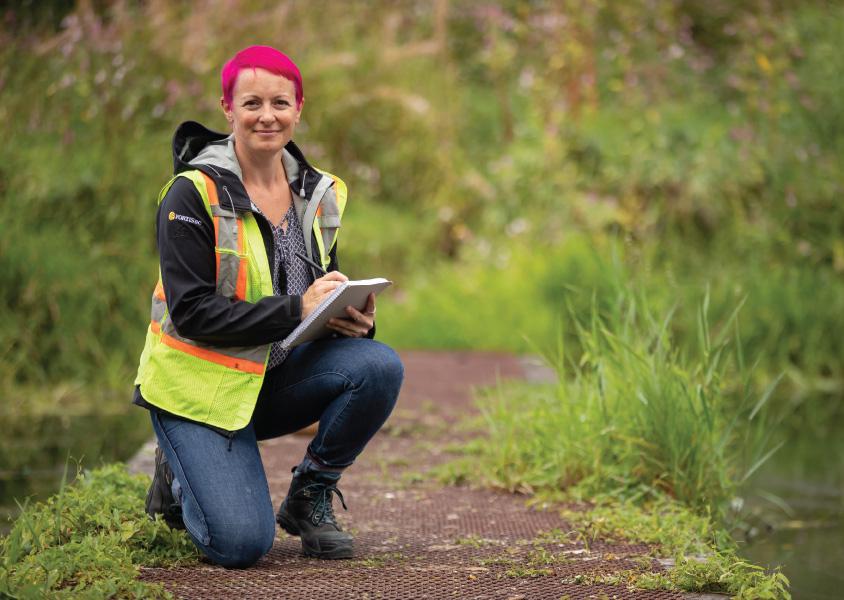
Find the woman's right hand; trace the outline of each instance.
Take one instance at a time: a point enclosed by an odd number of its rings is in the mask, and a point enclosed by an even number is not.
[[[302,319],[304,319],[331,293],[341,284],[349,278],[338,271],[332,271],[315,280],[302,296]]]

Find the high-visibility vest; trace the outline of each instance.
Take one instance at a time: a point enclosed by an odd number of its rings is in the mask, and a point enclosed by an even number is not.
[[[201,343],[182,336],[176,331],[167,309],[166,294],[159,269],[159,277],[152,296],[151,317],[135,383],[147,402],[172,414],[229,431],[241,429],[249,423],[263,382],[270,346],[224,347]],[[236,212],[219,204],[216,185],[210,177],[198,170],[181,172],[164,186],[158,198],[159,205],[177,177],[185,177],[194,184],[214,225],[216,265],[216,293],[236,301],[256,302],[263,297],[273,295],[272,276],[263,238],[254,214],[250,211]],[[346,199],[346,189],[342,181],[325,172],[335,184],[323,218],[323,211],[316,208],[321,198],[312,198],[305,212],[305,219],[312,218],[320,263],[327,269]],[[313,246],[307,238],[306,248]]]

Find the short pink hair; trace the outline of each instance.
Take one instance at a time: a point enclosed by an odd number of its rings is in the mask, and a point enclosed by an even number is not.
[[[247,47],[234,55],[223,67],[221,71],[221,77],[223,97],[226,103],[232,105],[234,85],[241,70],[250,68],[254,70],[260,68],[284,77],[294,83],[297,107],[301,108],[303,97],[303,88],[300,70],[290,58],[276,49],[269,46],[256,46]]]

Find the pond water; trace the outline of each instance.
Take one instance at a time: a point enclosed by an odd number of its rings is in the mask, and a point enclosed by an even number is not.
[[[127,411],[114,414],[67,415],[14,415],[0,412],[0,429],[5,433],[0,439],[0,535],[9,531],[9,520],[18,514],[17,502],[44,500],[58,490],[67,464],[68,479],[73,479],[78,466],[85,468],[95,468],[105,463],[128,460],[152,432],[146,411],[127,404]]]
[[[795,600],[827,600],[844,598],[844,440],[791,439],[762,469],[752,483],[754,493],[749,495],[749,512],[754,517],[749,519],[751,539],[742,549],[742,554],[755,563],[772,568],[780,564],[791,583],[791,591]]]

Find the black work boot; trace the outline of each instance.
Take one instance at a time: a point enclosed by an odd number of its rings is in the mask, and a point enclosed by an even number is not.
[[[172,484],[174,477],[161,448],[157,446],[155,452],[155,469],[150,487],[146,498],[145,509],[150,518],[154,519],[156,514],[162,514],[164,520],[168,526],[174,529],[186,529],[182,517],[181,507],[173,496],[172,489]]]
[[[332,503],[332,494],[337,494],[345,510],[347,508],[342,495],[336,486],[337,477],[316,471],[311,471],[294,476],[289,491],[276,516],[276,520],[282,528],[290,534],[301,536],[303,553],[308,556],[325,559],[342,559],[351,558],[353,554],[353,537],[348,533],[343,531],[336,521]]]

